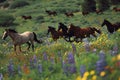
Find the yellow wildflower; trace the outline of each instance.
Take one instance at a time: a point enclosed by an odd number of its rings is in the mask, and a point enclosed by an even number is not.
[[[117,56],[117,60],[120,60],[120,54],[118,55]]]
[[[93,69],[91,72],[90,70],[90,75],[94,75],[95,73],[95,71]]]
[[[105,71],[102,71],[100,74],[100,76],[103,76],[101,77],[105,76],[106,72],[105,74]]]
[[[97,80],[97,76],[95,74],[93,77],[92,75],[92,80]]]
[[[84,77],[85,77],[89,76],[89,72],[88,71],[84,73]]]
[[[112,60],[113,62],[116,61],[116,57],[113,57]]]
[[[75,79],[77,80],[81,80],[81,76],[79,76]]]
[[[87,80],[87,77],[84,77],[80,80]]]

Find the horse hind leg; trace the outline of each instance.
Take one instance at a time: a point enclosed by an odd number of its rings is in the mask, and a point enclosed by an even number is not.
[[[27,50],[29,50],[29,49],[31,45],[29,42],[27,42],[28,46]]]

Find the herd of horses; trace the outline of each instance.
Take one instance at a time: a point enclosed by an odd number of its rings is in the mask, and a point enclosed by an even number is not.
[[[56,41],[61,37],[65,39],[68,42],[82,42],[82,39],[88,37],[92,36],[91,35],[95,37],[97,37],[96,34],[96,33],[100,34],[102,33],[101,30],[94,27],[90,27],[82,28],[78,26],[73,25],[75,24],[70,24],[68,28],[65,24],[64,24],[61,22],[60,21],[58,28],[58,30],[55,30],[57,29],[51,26],[48,26],[47,35],[50,33],[51,33],[53,40]],[[2,39],[5,40],[8,36],[12,39],[14,46],[14,50],[16,53],[16,48],[18,45],[20,53],[21,51],[21,45],[25,43],[28,44],[28,49],[27,47],[28,51],[31,46],[33,51],[34,51],[34,42],[40,43],[44,43],[43,42],[42,40],[38,40],[37,37],[36,33],[34,32],[27,31],[22,33],[18,33],[18,32],[12,29],[5,29],[4,33],[3,34]],[[119,29],[120,29],[120,22],[117,22],[113,24],[107,20],[105,18],[104,20],[101,26],[102,26],[106,25],[108,32],[112,34]]]
[[[96,35],[96,33],[101,34],[102,33],[101,30],[94,27],[90,27],[82,28],[78,26],[73,25],[75,24],[70,24],[68,28],[65,24],[64,24],[60,22],[58,28],[58,30],[57,30],[53,27],[52,26],[48,26],[48,33],[47,34],[51,33],[52,37],[54,41],[58,41],[56,40],[62,37],[63,38],[68,42],[75,42],[73,41],[78,42],[82,42],[83,37],[84,38],[88,38],[86,37],[90,38],[90,36],[98,37]],[[120,22],[117,22],[113,24],[107,20],[105,18],[101,26],[103,27],[105,24],[107,27],[108,32],[112,34],[120,28]],[[71,39],[72,37],[72,41]]]

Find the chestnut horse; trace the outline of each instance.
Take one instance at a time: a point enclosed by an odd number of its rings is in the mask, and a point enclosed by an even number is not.
[[[28,51],[30,47],[32,44],[32,49],[34,52],[34,41],[38,43],[42,43],[42,41],[38,40],[36,34],[33,32],[27,31],[23,33],[21,33],[21,34],[16,31],[12,29],[5,29],[5,31],[2,37],[2,39],[4,39],[5,40],[7,36],[10,36],[11,40],[12,39],[14,46],[14,50],[16,53],[16,47],[18,46],[21,53],[21,45],[25,43],[29,44],[28,45],[28,49],[27,47]]]
[[[66,12],[64,13],[67,17],[71,17],[75,15],[71,12]]]
[[[78,40],[80,37],[81,40],[81,42],[83,38],[90,37],[91,34],[92,36],[96,37],[95,32],[99,33],[100,35],[101,33],[101,31],[93,27],[81,28],[79,26],[75,26],[72,24],[71,23],[68,30],[68,34],[71,34],[71,36],[75,36],[74,40],[77,42],[77,38]]]
[[[50,26],[48,26],[48,30],[47,35],[48,35],[50,31],[52,36],[52,37],[54,41],[57,41],[57,39],[60,39],[58,38],[63,37],[63,33],[60,31],[56,31],[56,29],[54,27]]]
[[[113,24],[108,21],[109,20],[104,19],[104,20],[101,26],[103,27],[105,24],[107,27],[107,29],[109,33],[112,33],[116,31],[120,28],[120,22],[117,22]]]
[[[53,16],[57,15],[57,12],[55,11],[46,10],[46,13],[49,15],[53,15]]]
[[[31,16],[24,16],[23,14],[22,18],[25,20],[29,19],[33,19],[32,18]]]

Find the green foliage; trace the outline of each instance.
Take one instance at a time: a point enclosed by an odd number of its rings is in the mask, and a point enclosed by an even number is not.
[[[8,14],[5,12],[1,12],[0,17],[0,26],[9,26],[13,24],[14,18],[13,16]]]
[[[4,9],[5,8],[9,7],[9,3],[8,2],[4,2],[0,4],[0,7],[1,5]]]
[[[11,9],[14,9],[19,7],[23,7],[30,4],[26,1],[22,0],[17,0],[19,1],[14,1],[10,6]]]

